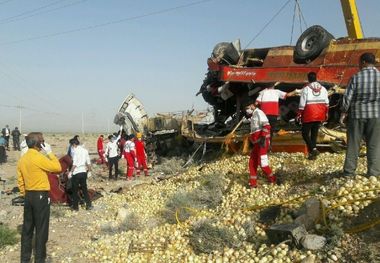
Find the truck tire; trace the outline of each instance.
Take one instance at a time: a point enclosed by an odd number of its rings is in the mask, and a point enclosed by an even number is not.
[[[306,63],[316,58],[321,53],[323,49],[327,47],[332,39],[334,39],[333,35],[332,35],[326,30],[322,27],[318,25],[314,25],[305,30],[301,35],[297,41],[294,51],[293,59],[295,63]]]

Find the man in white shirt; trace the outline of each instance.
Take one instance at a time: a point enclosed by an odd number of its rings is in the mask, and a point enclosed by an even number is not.
[[[105,151],[105,155],[108,160],[109,176],[109,180],[113,179],[117,180],[118,174],[118,165],[119,157],[118,148],[119,150],[118,141],[120,140],[121,136],[121,131],[116,139],[112,134],[108,136],[109,141],[106,146]],[[115,168],[115,177],[112,176],[112,169],[113,165]]]
[[[70,142],[75,152],[73,160],[73,164],[69,176],[70,177],[72,173],[72,178],[73,204],[72,209],[78,212],[79,206],[78,207],[79,200],[78,191],[80,185],[86,204],[86,210],[90,210],[93,208],[89,196],[87,186],[87,178],[88,174],[91,170],[91,164],[89,155],[88,150],[83,147],[84,146],[79,145],[79,141],[76,139],[71,139]]]

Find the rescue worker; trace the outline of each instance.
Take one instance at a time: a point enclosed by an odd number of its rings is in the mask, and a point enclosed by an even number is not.
[[[14,150],[20,151],[20,138],[21,134],[18,128],[19,127],[15,127],[15,128],[11,133],[13,141],[13,146]]]
[[[106,163],[105,159],[104,142],[104,137],[102,133],[98,138],[97,141],[97,150],[99,157],[99,161],[97,161],[101,164],[102,164]]]
[[[127,162],[127,167],[128,165],[126,176],[127,180],[131,180],[133,176],[134,171],[134,167],[137,166],[137,160],[135,142],[135,138],[134,134],[130,134],[132,135],[129,135],[126,142],[125,141],[124,150],[124,158],[125,158]]]
[[[262,110],[256,107],[256,106],[253,102],[248,104],[245,108],[247,117],[250,121],[251,132],[250,135],[250,139],[253,145],[253,148],[250,155],[249,164],[249,169],[250,175],[249,184],[251,188],[257,187],[257,168],[259,165],[266,176],[269,182],[273,184],[276,182],[276,178],[273,174],[271,169],[269,165],[269,161],[267,153],[269,148],[270,142],[270,130],[271,128],[268,119]]]
[[[315,160],[319,154],[319,152],[316,147],[316,143],[319,129],[322,122],[326,121],[328,117],[329,103],[328,94],[326,88],[317,82],[317,76],[315,72],[309,72],[307,76],[309,83],[302,89],[300,97],[299,110],[297,117],[297,121],[301,121],[302,125],[302,136],[307,146],[309,154],[308,157],[309,160]]]
[[[279,115],[279,99],[285,100],[287,97],[294,96],[295,92],[291,92],[287,93],[275,88],[280,83],[276,82],[273,86],[266,88],[259,92],[259,94],[256,100],[256,103],[261,110],[265,113],[269,121],[271,127],[270,138],[270,144],[272,144],[272,139],[274,130],[276,130],[277,126],[277,122]]]
[[[137,133],[136,135],[137,139],[135,142],[136,153],[137,161],[137,176],[139,176],[142,169],[144,172],[145,176],[148,176],[147,157],[147,155],[145,149],[145,144],[142,138],[142,133]]]

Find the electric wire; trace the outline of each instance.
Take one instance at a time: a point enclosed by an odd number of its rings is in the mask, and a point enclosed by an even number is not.
[[[245,47],[244,49],[246,49],[253,41],[257,39],[257,38],[275,19],[286,7],[292,0],[287,0],[284,4],[272,17],[259,31],[248,43]]]
[[[1,2],[0,1],[0,5],[6,4],[7,3],[12,1],[14,0],[6,0]]]
[[[37,12],[36,13],[25,16],[18,18],[13,19],[2,22],[0,22],[0,25],[7,24],[15,22],[20,21],[33,17],[53,12],[62,9],[80,4],[89,0],[80,0],[75,2],[74,2],[58,7],[43,11]]]
[[[65,0],[59,0],[54,2],[53,2],[39,7],[31,10],[25,11],[17,15],[11,16],[6,18],[0,19],[0,22],[3,22],[15,19],[16,18],[36,12],[40,10],[45,9],[49,7],[57,4],[63,1],[67,1]]]
[[[12,105],[4,104],[0,104],[0,107],[12,108],[21,109],[25,109],[39,113],[42,113],[52,115],[62,115],[59,113],[51,112],[38,110],[33,108],[28,107],[20,105]]]
[[[123,18],[106,22],[78,28],[48,34],[31,37],[12,41],[4,42],[0,42],[1,47],[2,46],[21,43],[24,42],[54,37],[73,33],[92,30],[95,29],[112,25],[135,20],[151,16],[154,16],[190,7],[202,4],[213,1],[214,0],[199,0],[201,1],[196,1],[186,4],[176,6],[162,9],[154,11],[139,15]]]
[[[34,99],[31,101],[41,101],[47,104],[53,108],[56,108],[57,103],[53,104],[51,99],[46,98],[42,96],[41,97],[41,93],[37,93],[35,89],[30,87],[29,83],[21,77],[13,73],[14,74],[9,73],[9,66],[8,68],[8,72],[4,71],[4,68],[0,70],[1,74],[14,82],[18,82],[17,88],[23,88],[22,89],[27,92],[25,93],[20,93],[23,94],[28,94],[29,98],[31,95]],[[3,61],[1,63],[4,67]],[[13,88],[14,91],[16,88]]]

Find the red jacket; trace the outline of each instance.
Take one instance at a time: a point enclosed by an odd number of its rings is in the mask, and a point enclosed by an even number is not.
[[[286,99],[287,93],[271,87],[272,88],[267,88],[261,91],[258,96],[255,103],[259,104],[261,110],[267,115],[271,115],[278,116],[279,114],[279,99]]]
[[[301,115],[302,123],[315,122],[317,121],[322,122],[326,120],[327,118],[329,106],[329,102],[327,90],[321,85],[317,82],[313,82],[306,85],[302,90],[300,98],[299,109],[299,115]]]
[[[250,136],[251,140],[253,143],[257,143],[259,141],[260,137],[270,138],[270,131],[271,127],[267,118],[263,111],[257,108],[256,108],[250,118],[250,125],[251,131]]]
[[[145,143],[141,140],[136,140],[135,142],[136,152],[137,158],[141,159],[145,159],[146,158],[145,155]]]
[[[97,148],[98,152],[101,151],[105,150],[104,149],[103,144],[103,138],[101,137],[99,137],[97,141]]]

